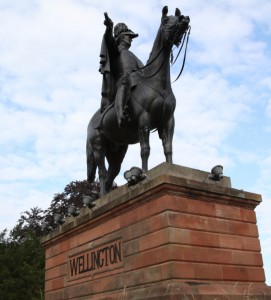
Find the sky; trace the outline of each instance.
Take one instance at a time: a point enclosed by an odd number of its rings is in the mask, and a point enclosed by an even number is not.
[[[122,21],[140,36],[133,40],[131,50],[145,63],[148,58],[160,21],[162,8],[167,4],[170,14],[174,14],[176,6],[191,19],[191,31],[185,68],[179,80],[172,85],[177,101],[175,116],[176,121],[173,145],[173,160],[176,164],[209,172],[214,165],[223,164],[225,175],[231,177],[232,187],[262,195],[262,202],[256,209],[257,220],[267,283],[271,286],[271,235],[270,224],[271,202],[271,46],[271,0],[170,0],[104,1],[88,0],[0,0],[0,204],[0,231],[13,228],[22,213],[36,206],[45,209],[49,207],[54,194],[62,192],[69,181],[86,179],[85,141],[87,124],[100,105],[101,75],[98,71],[100,46],[104,30],[103,19],[106,11],[115,24]],[[118,185],[124,184],[123,172],[133,166],[141,166],[139,145],[130,146],[116,181]],[[151,134],[151,153],[148,167],[152,168],[165,161],[160,140],[156,132]],[[182,62],[180,58],[171,71],[172,80],[178,75]]]

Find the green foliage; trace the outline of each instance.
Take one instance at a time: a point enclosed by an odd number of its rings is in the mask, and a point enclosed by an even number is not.
[[[9,234],[9,237],[6,237],[7,232],[5,229],[0,235],[0,263],[1,267],[0,272],[0,299],[21,300],[30,300],[41,299],[44,283],[44,252],[40,244],[40,235],[41,231],[37,223],[41,218],[42,210],[34,208],[29,212],[24,212],[18,221],[18,223]]]
[[[44,287],[44,251],[40,244],[40,238],[44,233],[41,227],[42,220],[48,222],[51,227],[56,228],[57,225],[53,223],[53,214],[58,213],[65,217],[68,206],[72,204],[78,208],[82,207],[83,203],[82,200],[84,195],[89,196],[96,200],[99,196],[99,183],[97,182],[90,184],[86,181],[73,181],[66,186],[63,193],[56,194],[53,199],[49,208],[44,211],[37,207],[35,207],[23,213],[14,227],[9,234],[6,229],[0,232],[0,300],[42,300]]]
[[[94,200],[99,199],[99,191],[100,187],[99,182],[96,181],[90,184],[87,180],[82,181],[72,181],[67,185],[62,193],[55,194],[50,206],[44,213],[44,221],[46,221],[51,228],[55,229],[58,225],[54,224],[53,216],[56,214],[61,214],[64,218],[67,214],[68,206],[73,205],[77,208],[81,208],[83,205],[83,196],[90,196]],[[116,185],[113,187],[116,188]]]

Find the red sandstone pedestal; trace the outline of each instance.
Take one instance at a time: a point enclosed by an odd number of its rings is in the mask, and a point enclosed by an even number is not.
[[[164,163],[150,171],[146,180],[131,188],[124,186],[99,199],[94,209],[81,209],[79,217],[66,219],[65,225],[42,239],[46,257],[45,272],[45,300],[70,299],[93,299],[97,300],[114,299],[130,300],[137,299],[198,299],[202,300],[239,299],[249,300],[256,299],[271,299],[271,288],[266,285],[255,213],[254,209],[261,201],[261,196],[232,188],[228,176],[217,183],[208,180],[208,173],[171,164]]]

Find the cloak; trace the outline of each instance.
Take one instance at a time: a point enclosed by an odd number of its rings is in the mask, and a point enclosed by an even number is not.
[[[102,94],[101,107],[101,112],[103,112],[106,107],[114,101],[114,97],[116,93],[115,82],[114,78],[111,71],[109,54],[108,49],[107,43],[105,37],[103,37],[101,46],[100,55],[100,66],[99,71],[103,76],[102,83],[101,96]]]

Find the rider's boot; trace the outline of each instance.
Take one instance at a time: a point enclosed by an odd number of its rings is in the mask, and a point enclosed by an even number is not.
[[[126,102],[126,89],[127,89],[125,85],[121,85],[118,89],[117,94],[115,100],[115,105],[118,121],[119,128],[120,127],[125,127],[130,121],[130,119],[127,111]]]

